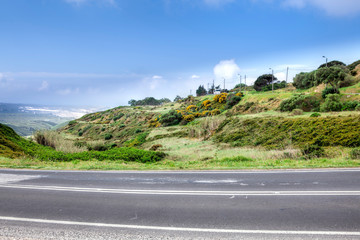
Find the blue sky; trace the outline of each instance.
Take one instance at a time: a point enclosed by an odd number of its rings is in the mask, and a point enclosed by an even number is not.
[[[285,69],[289,67],[290,81],[297,72],[313,70],[325,61],[323,54],[331,60],[340,60],[348,64],[360,59],[360,1],[355,0],[157,0],[2,0],[0,3],[0,102],[48,104],[65,105],[115,106],[124,105],[131,99],[139,99],[149,96],[158,98],[167,97],[172,99],[177,95],[184,97],[195,90],[201,84],[206,86],[214,80],[217,85],[222,84],[226,78],[226,88],[230,88],[239,82],[238,75],[247,75],[247,83],[252,84],[260,74],[269,73],[272,67],[280,80],[285,79]]]

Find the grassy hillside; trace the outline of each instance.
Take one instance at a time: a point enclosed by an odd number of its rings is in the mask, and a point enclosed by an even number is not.
[[[160,152],[153,152],[132,148],[119,148],[109,149],[105,151],[83,151],[75,153],[68,153],[61,151],[57,151],[53,148],[49,146],[44,146],[25,139],[16,134],[15,131],[6,125],[0,124],[0,156],[11,158],[32,158],[44,161],[61,161],[65,162],[78,160],[89,161],[93,159],[102,160],[110,160],[115,161],[119,160],[126,161],[142,162],[143,163],[160,161],[164,156],[164,154]],[[47,139],[43,142],[45,143],[50,140]]]
[[[172,102],[157,106],[119,107],[100,112],[89,114],[70,122],[60,130],[39,132],[34,137],[42,146],[20,138],[10,129],[3,126],[1,149],[0,155],[10,157],[29,157],[49,162],[72,162],[70,168],[81,169],[196,169],[258,168],[331,167],[360,166],[360,75],[355,71],[360,71],[360,66],[354,66],[350,86],[340,88],[340,94],[324,96],[325,83],[303,90],[296,89],[291,83],[286,88],[265,92],[257,92],[249,88],[242,92],[233,88],[229,94],[209,95],[198,97],[190,96],[177,102]],[[78,166],[78,161],[87,161],[86,165]],[[150,164],[152,165],[134,165],[133,162]],[[10,161],[4,160],[7,166]]]

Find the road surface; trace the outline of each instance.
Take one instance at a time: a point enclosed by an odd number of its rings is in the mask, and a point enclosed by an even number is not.
[[[0,239],[226,239],[360,239],[360,169],[308,170],[255,171],[155,172],[118,171],[102,172],[9,170],[4,169],[0,171]]]

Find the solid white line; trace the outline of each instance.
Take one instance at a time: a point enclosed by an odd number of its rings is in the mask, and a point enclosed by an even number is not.
[[[0,184],[0,188],[28,189],[33,190],[61,191],[75,192],[98,193],[128,194],[153,195],[181,195],[204,196],[360,196],[360,191],[199,191],[177,190],[155,190],[133,189],[115,189],[93,188],[66,187],[56,186],[42,186],[28,185],[6,184]]]
[[[331,231],[303,231],[281,230],[250,230],[228,229],[218,229],[196,228],[174,227],[151,226],[118,224],[100,223],[84,222],[72,221],[54,220],[40,219],[24,218],[14,217],[0,216],[0,220],[9,221],[31,222],[34,223],[57,224],[66,225],[75,225],[82,226],[101,227],[120,228],[131,229],[151,230],[174,231],[198,232],[217,233],[223,233],[262,234],[268,234],[291,235],[318,235],[341,236],[360,236],[360,232]]]

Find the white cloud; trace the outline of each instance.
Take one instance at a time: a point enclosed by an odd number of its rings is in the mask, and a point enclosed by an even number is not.
[[[273,75],[280,81],[282,81],[286,79],[286,73],[282,72],[278,72]]]
[[[214,74],[217,80],[218,79],[224,79],[222,78],[228,79],[232,79],[236,78],[238,73],[240,73],[240,69],[234,60],[222,60],[224,61],[220,61],[214,68]]]
[[[155,75],[151,78],[154,79],[162,79],[164,77],[157,75]]]
[[[49,83],[47,81],[43,81],[39,89],[37,90],[42,91],[47,90],[49,86]]]
[[[201,77],[197,75],[192,75],[191,78],[194,79],[199,79]]]
[[[303,8],[307,6],[312,6],[320,9],[324,11],[329,15],[334,16],[343,16],[359,14],[360,12],[360,1],[358,0],[304,0],[284,0],[281,5],[288,7]]]

